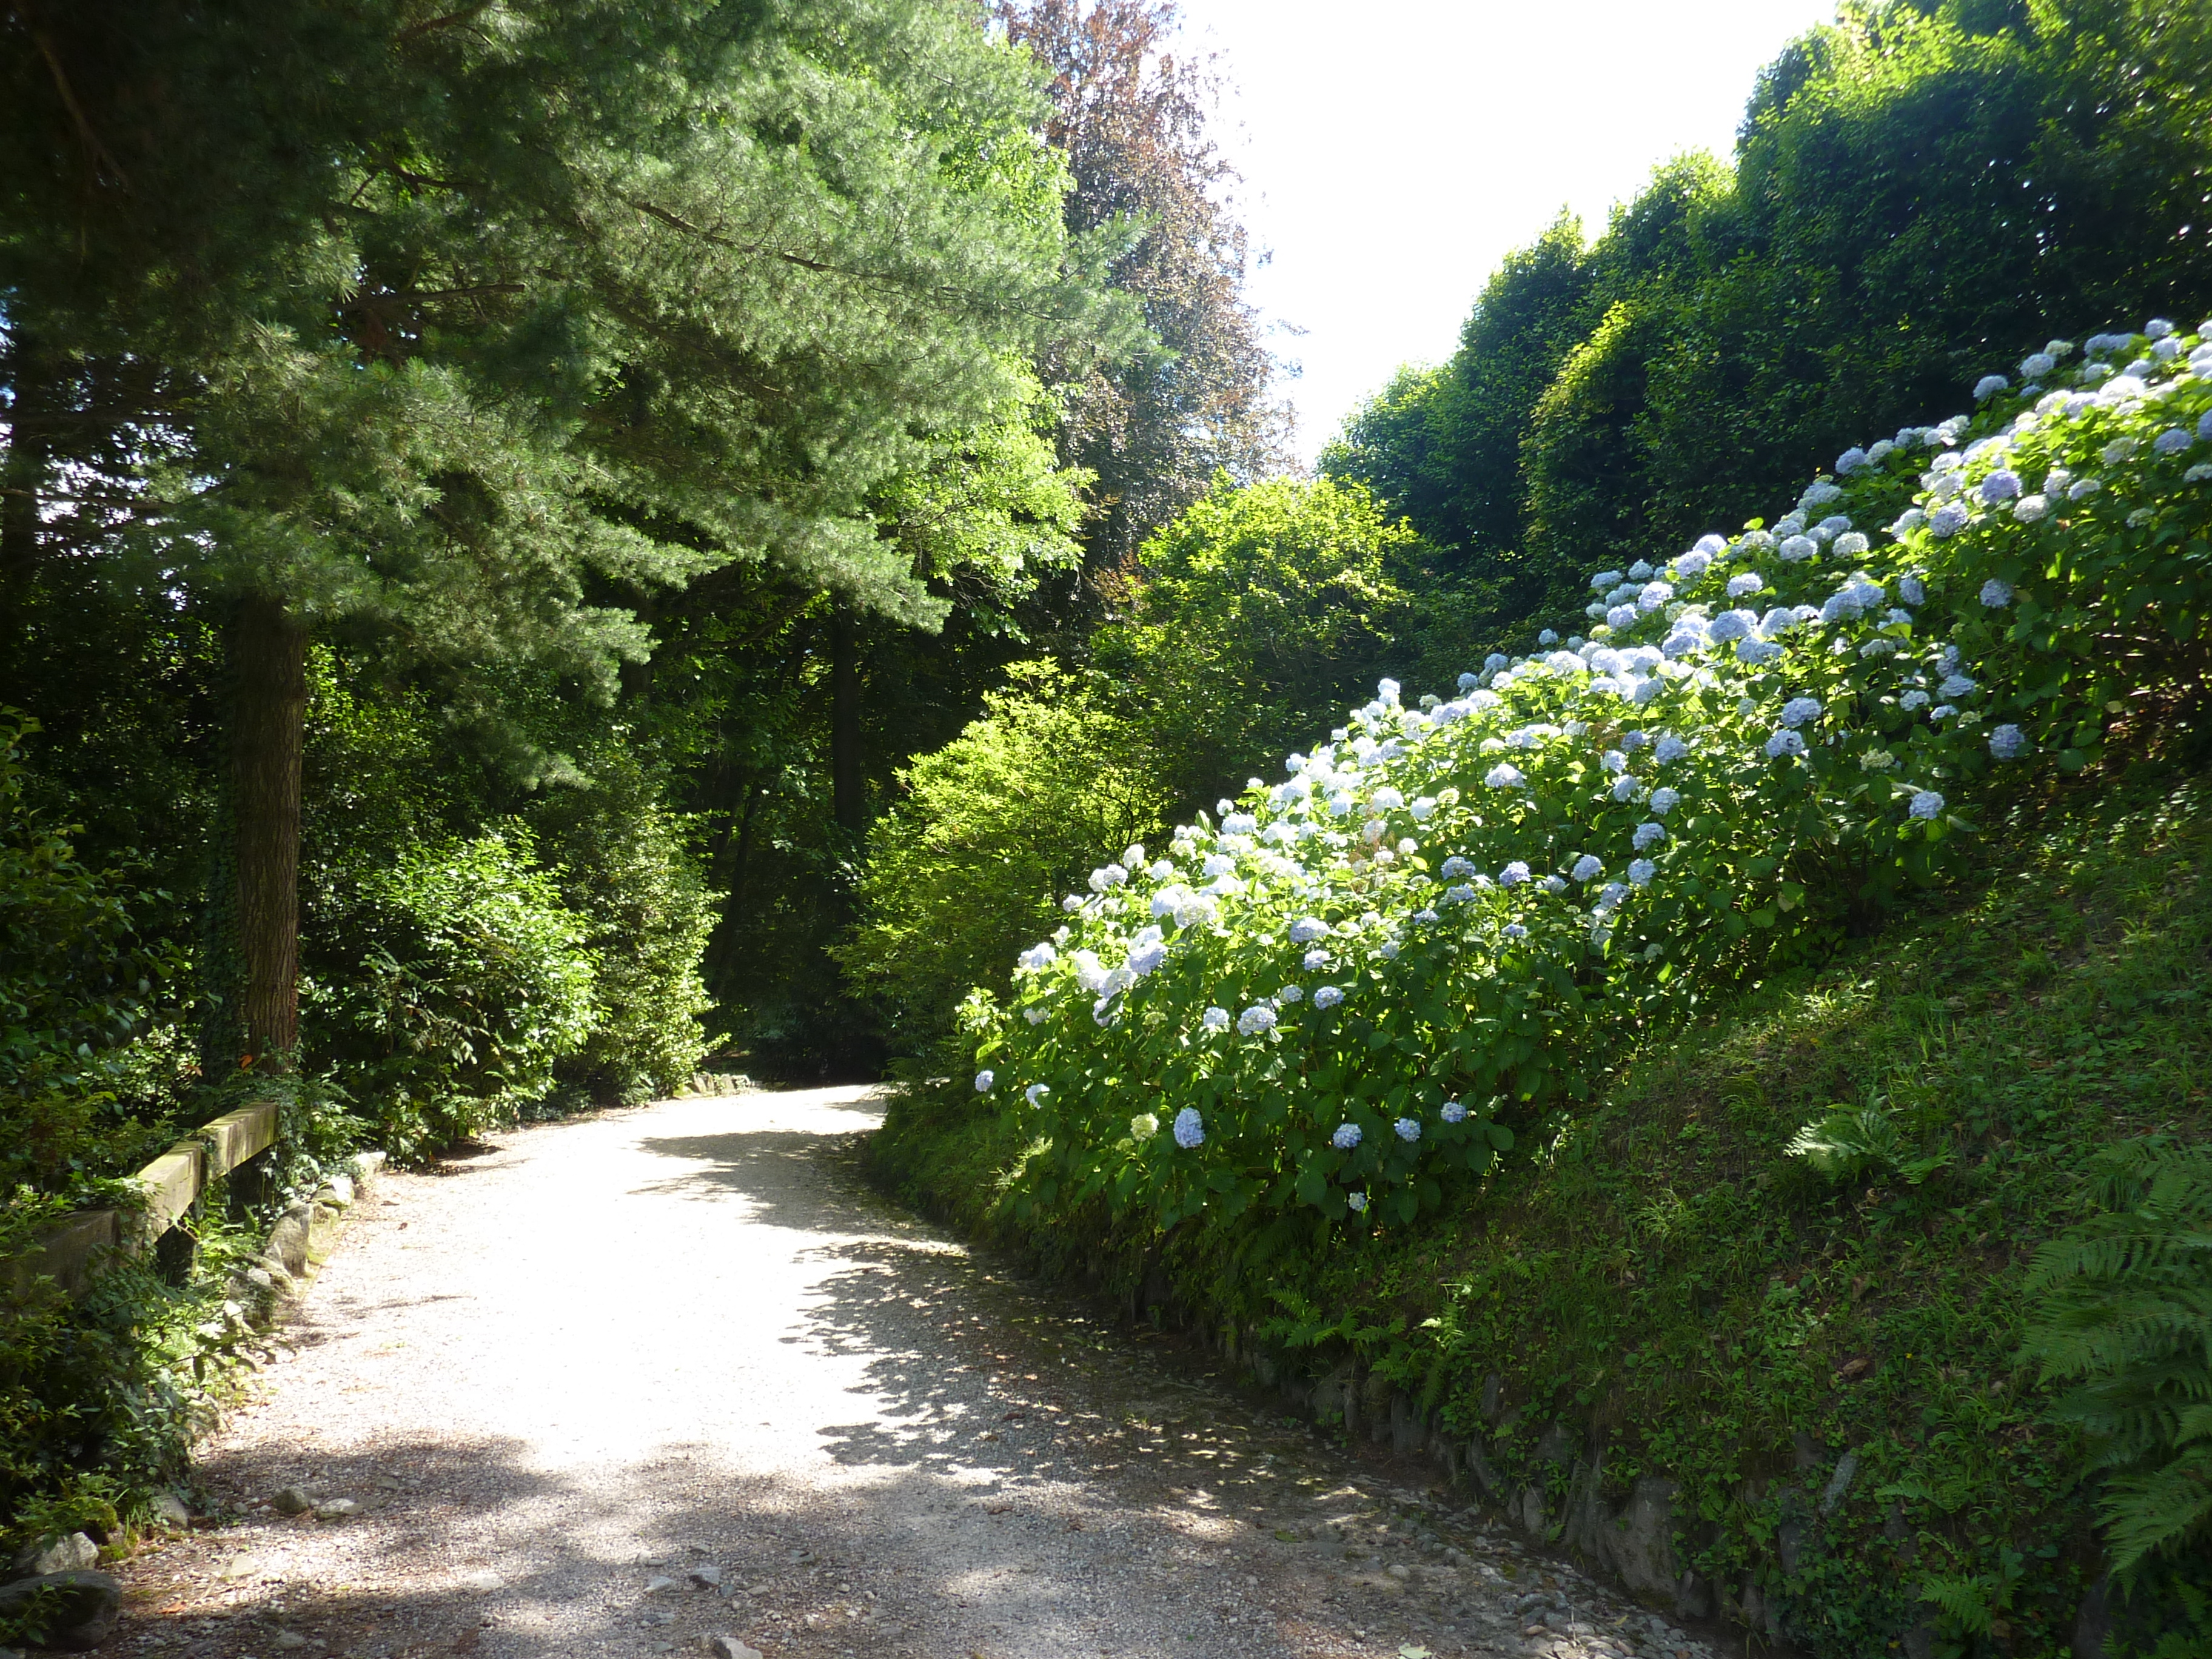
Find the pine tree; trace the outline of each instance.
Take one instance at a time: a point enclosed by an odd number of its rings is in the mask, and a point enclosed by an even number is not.
[[[492,712],[515,664],[556,672],[578,697],[611,697],[618,666],[649,648],[636,605],[720,562],[765,560],[864,609],[927,623],[945,608],[873,521],[872,494],[1027,395],[1019,362],[1112,324],[1060,222],[1061,168],[1042,141],[1034,69],[955,0],[770,0],[769,4],[505,3],[441,9],[399,0],[337,9],[287,0],[209,6],[10,0],[0,25],[0,286],[10,422],[0,583],[18,594],[47,561],[94,556],[112,569],[116,603],[185,603],[222,626],[229,655],[240,1024],[249,1055],[278,1057],[296,1041],[296,873],[302,659],[310,638],[342,629],[404,665],[440,664],[463,702]]]

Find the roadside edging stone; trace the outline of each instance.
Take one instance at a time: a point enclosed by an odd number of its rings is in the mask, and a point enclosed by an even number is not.
[[[24,1578],[0,1587],[0,1616],[17,1613],[43,1595],[52,1601],[52,1621],[46,1627],[44,1645],[74,1651],[87,1651],[98,1646],[112,1634],[122,1613],[123,1590],[119,1580],[106,1573],[81,1568]]]

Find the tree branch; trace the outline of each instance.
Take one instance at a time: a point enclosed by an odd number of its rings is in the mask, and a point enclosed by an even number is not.
[[[47,33],[31,21],[27,6],[16,8],[48,67],[58,94],[82,143],[94,159],[96,167],[103,165],[126,193],[131,188],[127,174],[95,131],[78,99]]]
[[[466,6],[460,10],[425,20],[401,29],[393,40],[394,47],[403,47],[424,36],[464,22],[489,9],[491,0],[479,0],[479,3]]]
[[[390,161],[377,161],[366,164],[369,173],[382,173],[410,185],[465,192],[468,186],[460,182],[416,173]],[[358,199],[359,191],[354,199]]]
[[[342,311],[362,310],[396,304],[526,293],[527,285],[517,283],[486,284],[441,290],[418,290],[394,291],[364,295],[339,304],[337,308]]]
[[[809,270],[924,295],[953,310],[981,309],[957,289],[945,285],[915,285],[896,276],[839,266],[799,253],[756,242],[742,242],[688,220],[649,201],[624,197],[619,198],[629,207],[685,234],[731,251],[765,256]],[[1056,320],[1050,313],[999,304],[990,308],[1045,321]]]
[[[769,248],[760,243],[744,243],[687,221],[673,212],[647,201],[625,197],[624,201],[635,210],[684,233],[719,246],[749,253],[765,253],[781,260],[820,273],[850,276],[863,280],[884,281],[888,279],[848,270],[787,251]]]

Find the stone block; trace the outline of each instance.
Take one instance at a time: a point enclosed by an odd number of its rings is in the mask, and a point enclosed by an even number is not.
[[[1352,1361],[1340,1362],[1313,1385],[1312,1408],[1316,1419],[1325,1423],[1333,1418],[1341,1420],[1348,1435],[1357,1431],[1361,1394],[1358,1380]]]
[[[1388,1378],[1379,1374],[1370,1374],[1365,1380],[1361,1394],[1361,1419],[1370,1441],[1380,1443],[1389,1437],[1391,1431],[1390,1401],[1394,1389]]]
[[[1674,1549],[1674,1504],[1677,1488],[1675,1481],[1662,1476],[1646,1475],[1637,1480],[1628,1501],[1611,1530],[1607,1551],[1613,1570],[1624,1586],[1639,1595],[1675,1597],[1683,1574]]]
[[[1490,1462],[1482,1442],[1479,1439],[1469,1439],[1466,1444],[1463,1455],[1466,1467],[1484,1496],[1493,1502],[1503,1502],[1507,1493],[1502,1479]]]
[[[1540,1465],[1551,1465],[1565,1469],[1572,1462],[1577,1453],[1574,1441],[1564,1422],[1554,1420],[1545,1430],[1533,1451],[1533,1461]]]
[[[95,1648],[112,1632],[122,1613],[122,1587],[118,1580],[106,1572],[76,1570],[32,1577],[0,1587],[0,1616],[12,1619],[28,1611],[34,1613],[44,1645],[80,1652]]]
[[[2069,1648],[2073,1659],[2100,1659],[2113,1627],[2110,1578],[2101,1578],[2089,1588],[2078,1608]]]
[[[275,1224],[264,1250],[265,1255],[277,1261],[294,1279],[305,1274],[309,1261],[309,1231],[313,1210],[306,1205],[296,1205]]]
[[[1418,1452],[1421,1448],[1424,1437],[1420,1413],[1416,1401],[1401,1391],[1393,1390],[1389,1401],[1389,1433],[1394,1453],[1402,1455]]]
[[[1540,1489],[1531,1485],[1522,1490],[1512,1512],[1514,1519],[1530,1536],[1540,1540],[1547,1536],[1548,1529],[1547,1511]]]
[[[1570,1482],[1561,1528],[1561,1542],[1602,1570],[1610,1564],[1613,1537],[1612,1519],[1602,1500],[1602,1453],[1594,1449],[1588,1459],[1576,1459],[1571,1465]]]
[[[99,1545],[84,1532],[74,1532],[58,1539],[50,1539],[17,1553],[12,1565],[14,1577],[43,1577],[95,1567],[99,1562]]]

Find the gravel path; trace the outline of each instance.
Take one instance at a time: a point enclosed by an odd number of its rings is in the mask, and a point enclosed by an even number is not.
[[[225,1522],[150,1552],[129,1565],[130,1613],[116,1645],[197,1659],[406,1659],[450,1653],[496,1659],[635,1659],[738,1640],[776,1659],[1234,1656],[1669,1655],[1687,1640],[1456,1515],[1449,1498],[1395,1485],[1427,1474],[1359,1462],[887,1205],[853,1173],[858,1139],[881,1112],[869,1091],[831,1090],[689,1099],[510,1134],[497,1149],[429,1174],[391,1176],[360,1206],[255,1394],[205,1449],[205,1477]],[[282,1515],[271,1502],[289,1486],[349,1513]]]

